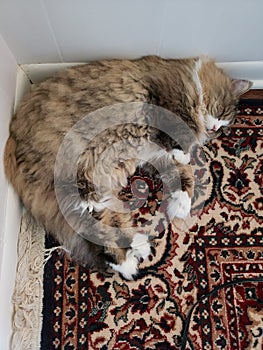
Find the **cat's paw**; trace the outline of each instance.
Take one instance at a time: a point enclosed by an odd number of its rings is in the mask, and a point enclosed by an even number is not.
[[[176,191],[171,194],[171,198],[168,204],[167,211],[167,213],[170,219],[174,219],[176,217],[181,219],[185,219],[189,214],[191,209],[191,199],[188,194],[187,191],[177,190],[179,191]]]
[[[148,235],[146,234],[136,233],[131,244],[131,246],[133,253],[138,259],[139,260],[144,260],[148,258],[148,257],[151,253],[151,248],[150,244],[148,240]]]
[[[125,279],[129,280],[133,280],[138,273],[138,265],[141,260],[145,260],[151,253],[151,247],[148,241],[148,235],[139,233],[135,234],[135,235],[131,244],[131,249],[127,250],[126,256],[126,260],[120,264],[116,264],[110,263],[109,264],[113,269],[121,274]]]
[[[126,254],[126,260],[124,261],[120,264],[109,263],[109,266],[114,270],[120,273],[125,279],[129,280],[133,280],[136,275],[137,275],[138,271],[138,260],[136,256],[133,253],[132,249],[129,249]]]
[[[177,149],[173,149],[172,152],[173,158],[180,163],[186,165],[190,163],[190,153],[185,153],[181,150]]]

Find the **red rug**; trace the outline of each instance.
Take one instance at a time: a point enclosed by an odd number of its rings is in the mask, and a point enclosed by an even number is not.
[[[54,349],[135,350],[139,349],[178,350],[182,348],[182,341],[187,340],[185,348],[199,350],[263,349],[263,282],[256,282],[251,279],[263,278],[263,100],[242,100],[240,104],[240,113],[234,126],[204,148],[205,159],[197,154],[195,162],[198,166],[194,168],[197,182],[192,214],[196,214],[195,223],[191,224],[186,232],[176,224],[169,224],[162,204],[163,192],[162,184],[140,171],[130,181],[130,185],[122,194],[128,198],[138,226],[148,226],[152,228],[152,239],[154,243],[150,260],[142,264],[139,276],[135,281],[126,281],[116,274],[109,272],[107,276],[91,273],[86,269],[70,262],[66,257],[62,258],[56,251],[45,266],[43,320],[41,350]],[[199,300],[193,312],[186,338],[182,339],[183,331],[187,325],[186,319],[191,308]],[[232,281],[249,278],[252,282],[232,285]],[[55,244],[49,237],[46,244],[48,248]],[[201,195],[205,200],[202,204],[198,199]]]

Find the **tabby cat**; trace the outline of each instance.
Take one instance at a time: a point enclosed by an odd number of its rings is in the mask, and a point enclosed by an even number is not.
[[[194,183],[190,163],[190,153],[194,144],[203,143],[215,136],[221,127],[229,125],[235,120],[238,98],[252,86],[249,81],[231,79],[206,56],[186,59],[163,59],[154,55],[135,60],[110,60],[98,61],[66,69],[36,86],[23,100],[12,119],[10,126],[10,136],[5,147],[5,173],[26,207],[38,222],[43,225],[76,261],[92,269],[103,271],[110,266],[129,280],[137,274],[139,262],[150,254],[150,246],[147,233],[137,231],[133,225],[132,216],[129,211],[116,208],[118,193],[138,166],[157,170],[162,173],[162,179],[169,187],[171,193],[167,211],[169,218],[184,218],[189,214]]]

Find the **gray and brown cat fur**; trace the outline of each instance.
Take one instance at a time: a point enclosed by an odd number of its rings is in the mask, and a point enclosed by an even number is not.
[[[5,170],[7,177],[19,195],[24,205],[32,214],[37,221],[60,242],[76,261],[91,268],[102,270],[106,269],[108,260],[120,265],[125,259],[129,247],[123,247],[120,243],[122,239],[132,241],[134,233],[121,229],[132,227],[132,214],[115,212],[107,208],[93,214],[103,225],[91,225],[88,209],[83,214],[83,209],[79,208],[79,198],[74,191],[67,190],[63,195],[63,182],[78,188],[82,201],[100,201],[100,196],[95,191],[93,180],[94,167],[101,154],[111,145],[123,138],[131,140],[131,145],[135,139],[144,139],[162,146],[168,153],[182,145],[173,145],[173,140],[159,130],[162,120],[157,121],[155,128],[145,126],[137,127],[131,124],[121,125],[101,133],[96,139],[89,143],[83,135],[79,135],[79,141],[85,150],[81,155],[78,161],[77,181],[66,171],[71,159],[66,159],[61,174],[61,192],[65,199],[70,197],[71,206],[67,210],[74,225],[74,230],[64,217],[58,205],[54,189],[54,166],[58,150],[67,132],[84,116],[103,107],[122,103],[143,102],[165,108],[181,118],[190,127],[199,142],[204,142],[210,137],[206,129],[206,118],[208,114],[233,121],[236,114],[236,108],[240,95],[251,87],[251,83],[245,82],[233,81],[208,58],[172,59],[163,59],[153,55],[136,60],[111,60],[97,61],[64,70],[34,87],[33,91],[24,98],[10,124],[10,136],[5,147]],[[172,187],[174,172],[179,172],[183,179],[182,184],[183,191],[187,191],[191,199],[193,192],[193,181],[190,164],[182,164],[172,157],[156,158],[152,157],[152,165],[161,161],[163,169],[167,168],[171,178],[166,179]],[[116,194],[125,183],[125,179],[133,174],[137,165],[136,158],[116,163],[110,174],[102,167],[100,176],[112,177],[116,186]],[[190,151],[193,141],[182,138],[184,152]],[[103,246],[92,242],[95,235],[104,242]],[[197,70],[202,92],[194,76]],[[103,226],[119,228],[112,230],[104,230]],[[131,155],[136,155],[136,148],[130,148]]]

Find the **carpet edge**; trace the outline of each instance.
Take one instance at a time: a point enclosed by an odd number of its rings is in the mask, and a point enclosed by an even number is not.
[[[40,349],[40,345],[42,325],[43,284],[43,279],[45,260],[45,249],[44,245],[45,233],[44,229],[34,221],[32,217],[28,212],[24,212],[21,219],[21,225],[18,242],[18,254],[19,258],[16,271],[16,279],[12,299],[13,306],[12,327],[11,350],[21,349],[25,350]]]

